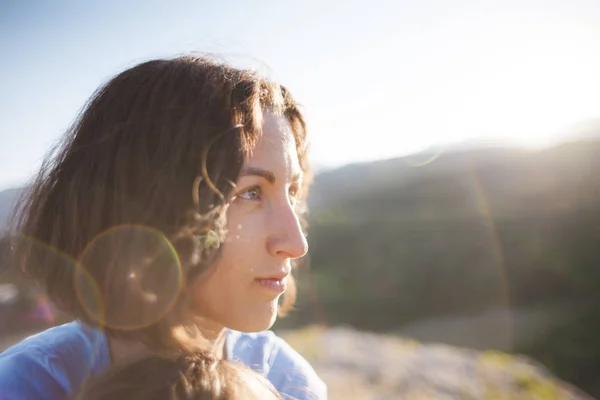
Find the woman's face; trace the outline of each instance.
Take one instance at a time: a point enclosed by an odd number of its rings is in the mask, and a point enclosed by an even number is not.
[[[252,332],[268,329],[275,321],[279,297],[286,291],[287,280],[291,270],[290,260],[304,256],[307,251],[307,243],[300,226],[294,207],[302,177],[294,137],[286,118],[265,114],[262,134],[252,154],[244,164],[227,212],[227,235],[220,259],[207,275],[194,284],[194,306],[197,313],[218,327],[225,327],[239,331]]]

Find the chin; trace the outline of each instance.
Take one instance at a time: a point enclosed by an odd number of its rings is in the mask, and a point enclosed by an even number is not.
[[[273,304],[270,304],[269,307],[263,307],[259,310],[254,310],[246,312],[244,318],[228,325],[229,328],[235,330],[248,333],[264,331],[271,328],[275,322],[277,317],[277,301]]]

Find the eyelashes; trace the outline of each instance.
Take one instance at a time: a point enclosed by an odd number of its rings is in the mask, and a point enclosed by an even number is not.
[[[245,200],[253,201],[257,201],[261,199],[261,188],[258,186],[254,186],[236,195],[236,198],[239,198]]]
[[[236,198],[248,201],[259,201],[263,199],[264,193],[260,186],[256,185],[249,188],[241,192],[234,197]],[[299,195],[299,190],[298,185],[295,184],[290,186],[288,190],[288,195],[293,204],[296,202]]]

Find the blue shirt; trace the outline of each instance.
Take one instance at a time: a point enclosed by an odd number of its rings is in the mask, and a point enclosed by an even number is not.
[[[83,383],[88,376],[97,374],[110,366],[110,358],[107,337],[103,332],[89,327],[79,322],[71,322],[66,324],[52,328],[30,337],[0,353],[0,400],[62,400]],[[267,377],[285,399],[312,400],[323,400],[327,398],[325,385],[305,359],[283,340],[270,331],[255,333],[243,333],[235,331],[227,331],[226,343],[227,359],[239,361]]]

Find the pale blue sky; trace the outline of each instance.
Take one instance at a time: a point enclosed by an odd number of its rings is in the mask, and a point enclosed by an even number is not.
[[[66,129],[93,91],[114,74],[145,59],[191,51],[215,52],[240,65],[255,67],[286,84],[306,109],[312,135],[312,158],[317,164],[330,166],[402,155],[434,145],[474,138],[501,138],[525,145],[542,145],[552,141],[565,126],[600,115],[600,0],[509,0],[487,1],[398,0],[212,1],[106,1],[101,2],[0,0],[0,189],[23,183],[38,167],[44,154]]]

